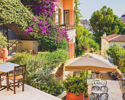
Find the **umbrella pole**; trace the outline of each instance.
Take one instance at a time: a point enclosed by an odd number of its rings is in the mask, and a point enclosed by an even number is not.
[[[79,72],[79,78],[80,76],[80,70]]]
[[[86,74],[86,80],[87,82],[88,71],[87,69]]]

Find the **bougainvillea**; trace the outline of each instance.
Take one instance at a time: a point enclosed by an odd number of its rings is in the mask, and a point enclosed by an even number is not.
[[[54,2],[57,2],[57,0],[38,0],[36,1],[32,1],[32,5],[35,9],[36,7],[36,12],[34,14],[38,16],[34,17],[33,16],[33,20],[32,22],[29,26],[24,32],[24,34],[29,34],[33,36],[38,39],[39,39],[39,42],[41,42],[42,49],[44,44],[45,45],[51,45],[49,49],[50,49],[49,51],[55,50],[62,47],[61,45],[65,43],[62,43],[67,41],[67,46],[65,47],[68,47],[68,42],[70,41],[68,37],[67,30],[61,28],[54,23],[55,19],[55,12],[54,8],[55,6]],[[48,50],[48,46],[45,46],[44,50]]]

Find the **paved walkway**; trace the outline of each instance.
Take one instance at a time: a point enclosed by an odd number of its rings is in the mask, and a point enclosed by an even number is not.
[[[118,81],[111,80],[107,80],[107,86],[109,90],[108,95],[109,93],[109,100],[122,100],[122,95]]]
[[[17,86],[16,90],[16,94],[13,94],[13,91],[9,90],[8,92],[6,89],[2,91],[0,91],[0,100],[61,100],[61,99],[46,93],[34,88],[30,86],[25,84],[25,89],[23,93],[22,91],[22,87],[18,88]]]

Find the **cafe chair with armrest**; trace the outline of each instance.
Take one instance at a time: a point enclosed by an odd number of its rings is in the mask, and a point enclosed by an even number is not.
[[[22,87],[22,91],[24,91],[24,87],[25,75],[26,69],[26,65],[19,65],[21,66],[14,67],[13,75],[8,77],[10,78],[9,79],[13,81],[14,82],[9,82],[9,86],[13,86],[14,95],[15,93],[16,95],[16,92],[15,87],[18,86],[19,87],[21,83]],[[16,85],[17,84],[19,85]]]
[[[89,95],[89,99],[92,100],[97,100],[97,95],[92,93]]]
[[[103,93],[108,93],[108,87],[101,87],[101,91],[105,92]]]
[[[4,72],[0,71],[0,89],[2,86],[2,82],[4,79],[4,77],[2,79],[2,75],[3,76],[5,76]]]
[[[99,100],[108,100],[108,94],[101,94],[99,98]]]

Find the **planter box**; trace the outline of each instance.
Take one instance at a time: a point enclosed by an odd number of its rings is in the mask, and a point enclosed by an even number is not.
[[[84,100],[90,100],[89,97],[84,97]]]
[[[66,100],[84,100],[84,94],[82,93],[78,95],[73,94],[75,93],[68,92],[66,98]]]

